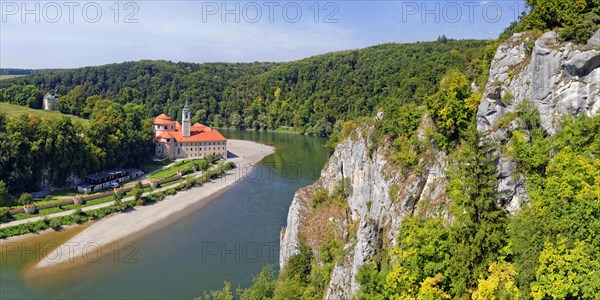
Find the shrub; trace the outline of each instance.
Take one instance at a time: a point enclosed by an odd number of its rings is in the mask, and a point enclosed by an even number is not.
[[[18,203],[21,205],[29,205],[33,203],[33,197],[31,194],[27,193],[23,193],[19,198]]]
[[[327,263],[338,262],[342,260],[343,254],[343,245],[339,241],[333,238],[327,242],[321,245],[319,252],[319,257],[322,262]]]
[[[400,188],[398,184],[395,183],[389,186],[388,194],[389,198],[392,203],[395,203],[398,197],[398,195]]]
[[[327,201],[329,196],[329,194],[328,190],[324,189],[323,189],[316,191],[312,198],[311,203],[312,208],[316,208],[319,205]]]
[[[4,222],[8,221],[8,220],[10,216],[9,212],[9,208],[5,207],[0,207],[0,222]]]
[[[226,162],[228,163],[225,163],[223,167],[225,171],[226,170],[230,170],[235,168],[236,167],[235,163],[231,162]]]
[[[297,276],[302,282],[308,282],[308,277],[311,271],[311,263],[313,258],[311,249],[305,245],[300,245],[299,253],[291,257],[286,268],[285,273],[285,278],[293,278]]]
[[[62,219],[60,218],[51,218],[49,222],[49,227],[56,231],[60,230],[62,226]]]

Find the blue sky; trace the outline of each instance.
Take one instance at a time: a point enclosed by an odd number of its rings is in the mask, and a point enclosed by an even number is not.
[[[47,2],[26,0],[28,2],[0,0],[0,68],[68,68],[146,59],[157,59],[192,62],[224,62],[289,61],[332,51],[361,48],[382,43],[395,42],[400,43],[433,40],[442,34],[456,39],[469,38],[479,39],[494,38],[524,9],[524,0],[484,1],[155,1],[84,1]]]

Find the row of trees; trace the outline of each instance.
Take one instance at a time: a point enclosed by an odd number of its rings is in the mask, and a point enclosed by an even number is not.
[[[25,106],[36,109],[42,108],[43,95],[40,89],[33,85],[18,85],[14,84],[9,87],[5,88],[0,88],[0,102],[5,102]]]
[[[559,30],[561,37],[565,40],[574,41],[580,43],[584,43],[588,40],[595,30],[600,29],[600,2],[596,0],[562,1],[558,0],[526,0],[526,4],[530,7],[530,12],[522,17],[522,22],[515,23],[511,30],[516,31],[535,29],[543,31],[546,30]]]
[[[64,186],[71,175],[81,175],[113,167],[130,167],[137,166],[150,156],[153,150],[152,142],[151,119],[147,118],[147,112],[143,106],[134,104],[123,105],[106,100],[102,100],[97,103],[92,111],[93,118],[88,122],[76,122],[67,117],[56,119],[41,119],[33,115],[23,115],[13,118],[7,118],[5,114],[0,114],[0,179],[5,185],[9,194],[13,195],[38,190],[43,179],[56,186]],[[1,205],[8,205],[6,198]]]

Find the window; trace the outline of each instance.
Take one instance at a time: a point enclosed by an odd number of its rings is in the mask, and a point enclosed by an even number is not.
[[[169,128],[166,126],[164,126],[165,131],[167,129]]]

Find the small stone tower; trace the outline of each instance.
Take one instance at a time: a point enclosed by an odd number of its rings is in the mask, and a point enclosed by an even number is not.
[[[182,113],[182,136],[185,137],[189,137],[190,135],[190,111],[188,105],[188,101],[186,100]]]
[[[57,110],[57,102],[59,97],[57,94],[53,94],[49,92],[44,96],[43,101],[43,109],[46,110]]]

